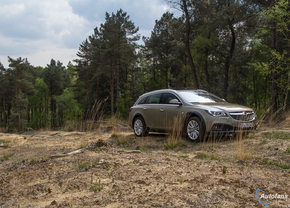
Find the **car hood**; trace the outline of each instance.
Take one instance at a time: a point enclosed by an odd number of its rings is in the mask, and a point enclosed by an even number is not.
[[[228,112],[232,112],[249,111],[253,111],[253,109],[248,107],[236,104],[234,104],[226,102],[219,102],[217,103],[209,103],[195,104],[193,105],[197,105],[204,109],[213,110],[222,110]]]

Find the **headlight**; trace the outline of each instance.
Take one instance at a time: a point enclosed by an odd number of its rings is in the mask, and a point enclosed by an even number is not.
[[[209,115],[216,117],[228,117],[227,114],[223,111],[219,111],[205,110]]]

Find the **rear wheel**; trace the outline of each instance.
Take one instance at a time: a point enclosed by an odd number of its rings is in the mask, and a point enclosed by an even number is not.
[[[204,134],[202,124],[199,118],[195,117],[190,117],[192,118],[189,118],[186,124],[186,130],[185,128],[187,138],[188,138],[192,141],[200,141],[204,138]]]
[[[144,118],[138,117],[136,119],[135,117],[134,124],[134,131],[135,135],[139,137],[143,137],[147,136],[148,132],[146,125],[143,119]]]

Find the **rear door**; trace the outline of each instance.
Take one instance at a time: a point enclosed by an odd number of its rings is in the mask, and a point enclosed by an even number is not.
[[[152,129],[159,129],[160,127],[160,123],[159,119],[158,114],[161,104],[161,93],[157,93],[152,95],[147,98],[145,103],[140,106],[142,111],[142,114],[145,120],[147,127],[151,128]]]

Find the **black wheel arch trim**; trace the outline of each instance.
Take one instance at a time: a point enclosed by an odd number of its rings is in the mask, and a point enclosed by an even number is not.
[[[185,126],[187,121],[190,117],[191,117],[195,116],[199,118],[201,120],[202,124],[202,126],[205,133],[206,129],[206,124],[202,116],[199,112],[195,111],[189,111],[188,113],[187,111],[185,122]]]
[[[143,116],[141,115],[143,114],[137,113],[133,116],[132,123],[132,127],[134,130],[134,122],[137,117],[141,117],[143,120],[147,129],[149,128],[147,127],[146,122]]]

